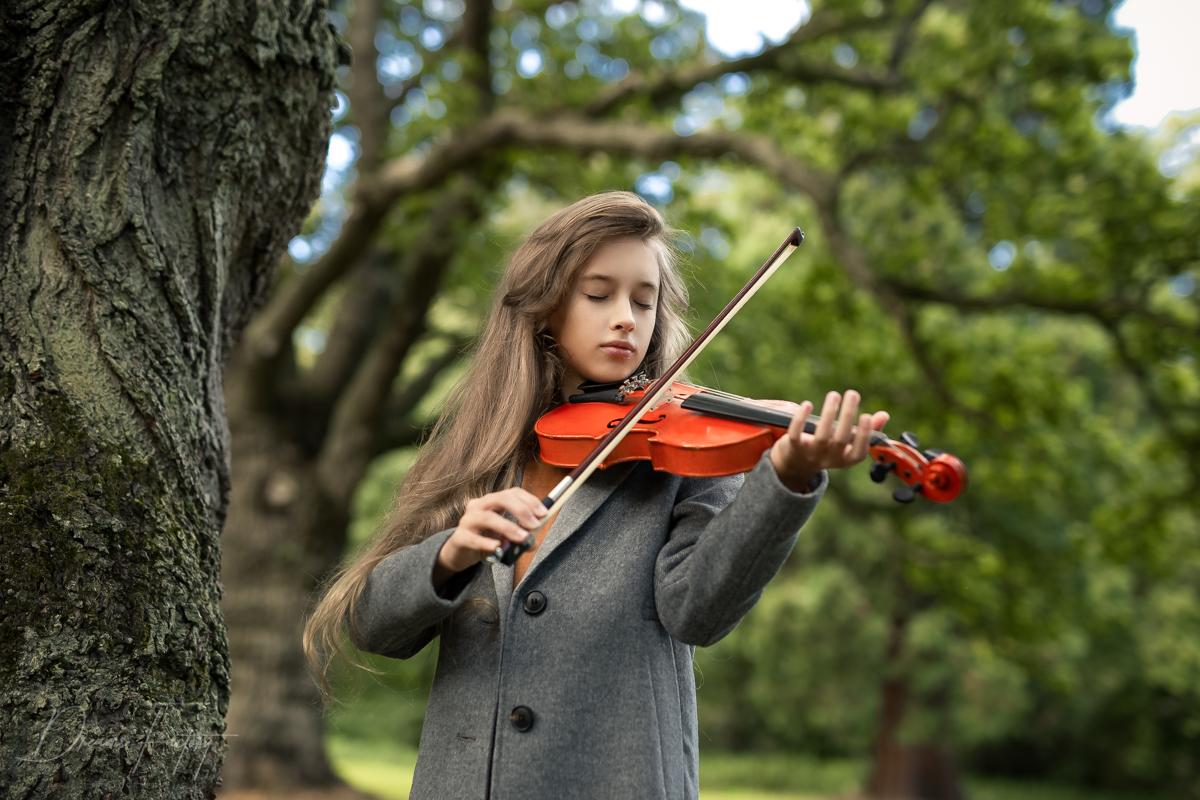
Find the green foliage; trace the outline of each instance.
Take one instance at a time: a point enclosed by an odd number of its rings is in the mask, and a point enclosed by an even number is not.
[[[521,235],[551,212],[592,191],[637,188],[657,202],[681,235],[697,325],[704,325],[796,224],[808,233],[807,242],[691,369],[694,380],[749,396],[819,400],[827,390],[858,389],[867,407],[891,411],[889,431],[916,430],[925,444],[960,455],[970,471],[970,489],[949,506],[898,507],[860,469],[837,475],[789,563],[751,615],[727,640],[697,656],[705,746],[861,756],[875,738],[882,679],[904,678],[914,694],[903,737],[942,740],[980,771],[1048,776],[1109,787],[1170,787],[1180,795],[1200,793],[1200,500],[1199,277],[1200,207],[1195,192],[1194,119],[1178,119],[1156,138],[1106,128],[1105,111],[1128,90],[1131,46],[1105,24],[1108,5],[980,1],[949,4],[814,2],[814,15],[836,11],[860,23],[785,51],[777,60],[731,65],[728,75],[660,95],[632,92],[608,116],[653,130],[723,130],[764,137],[836,185],[830,201],[780,185],[779,177],[730,156],[647,161],[615,153],[505,148],[487,155],[500,178],[479,224],[464,239],[431,318],[432,338],[472,332],[484,314],[491,284]],[[710,64],[696,16],[666,4],[666,17],[608,14],[600,4],[516,4],[493,19],[491,103],[542,115],[582,108],[613,86],[622,69],[652,78]],[[388,134],[390,156],[420,152],[478,114],[471,59],[458,48],[423,50],[411,22],[415,5],[396,4],[380,30],[424,59]],[[406,455],[363,482],[356,539],[376,527]],[[394,206],[381,237],[400,251],[420,237],[431,200],[423,194]],[[514,65],[531,50],[541,59],[541,71],[524,78]],[[428,673],[406,664],[398,686],[410,692]],[[395,723],[398,740],[415,742],[413,716]],[[898,631],[904,645],[890,658],[887,643]],[[411,361],[400,382],[420,371]]]
[[[349,545],[352,549],[363,545],[382,524],[394,506],[395,494],[407,471],[415,461],[416,451],[412,447],[388,453],[375,460],[368,475],[359,485],[355,494],[352,520],[349,533]]]
[[[338,697],[343,700],[328,716],[329,730],[338,736],[365,743],[374,742],[385,748],[415,748],[419,745],[421,731],[437,659],[437,641],[409,660],[389,659],[369,654],[361,654],[367,664],[380,674],[375,674],[338,664],[330,681],[338,687]]]

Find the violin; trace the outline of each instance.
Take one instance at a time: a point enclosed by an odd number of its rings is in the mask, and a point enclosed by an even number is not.
[[[598,465],[600,469],[631,460],[648,460],[656,470],[689,477],[715,477],[750,471],[765,451],[786,433],[799,405],[784,400],[752,400],[674,380],[663,397],[644,411],[623,439]],[[596,449],[596,445],[620,423],[632,405],[641,400],[649,380],[638,375],[622,383],[609,385],[584,384],[583,393],[571,396],[566,403],[542,416],[535,425],[542,461],[555,466],[574,469]],[[912,503],[918,494],[941,504],[955,499],[967,486],[967,473],[960,459],[937,449],[920,450],[917,436],[905,431],[898,442],[875,430],[870,436],[871,478],[881,484],[892,472],[905,484],[892,494],[898,502]],[[819,417],[811,416],[806,420],[805,431],[814,434]]]
[[[675,361],[652,384],[646,379],[620,384],[612,398],[616,403],[601,401],[602,408],[578,412],[569,409],[588,405],[575,401],[543,416],[535,427],[547,428],[568,414],[583,414],[593,426],[585,430],[577,425],[559,427],[556,438],[544,438],[538,429],[544,461],[574,468],[542,501],[549,512],[522,543],[504,541],[486,560],[511,565],[538,540],[538,534],[593,472],[604,465],[638,457],[639,451],[660,469],[689,470],[708,457],[708,470],[723,462],[722,472],[698,473],[717,476],[749,470],[768,447],[785,432],[797,406],[779,401],[752,401],[684,385],[675,380],[805,239],[802,230],[795,228],[761,267]],[[898,443],[875,431],[871,432],[872,478],[881,483],[893,471],[907,484],[893,494],[899,502],[912,502],[918,492],[935,502],[948,502],[966,487],[966,470],[958,459],[935,449],[921,452],[915,435],[905,433]],[[714,446],[717,436],[693,435],[696,430],[739,424],[749,443]],[[669,418],[689,420],[694,433],[670,448],[662,436]],[[723,447],[739,451],[736,459],[727,453],[725,459],[702,455],[700,451]],[[623,448],[624,441],[635,431],[647,432]],[[814,433],[816,419],[810,416],[804,429]],[[680,462],[672,468],[664,466],[673,459]],[[567,451],[551,456],[557,446]],[[625,399],[632,401],[625,411]]]

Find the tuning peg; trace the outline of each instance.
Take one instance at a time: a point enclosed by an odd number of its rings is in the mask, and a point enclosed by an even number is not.
[[[938,449],[934,448],[930,448],[923,451],[923,455],[929,460],[931,461],[938,456],[945,454],[945,451]]]
[[[893,498],[898,502],[908,504],[914,501],[917,493],[921,492],[921,485],[917,484],[913,486],[904,486],[897,489],[893,492]]]
[[[870,470],[870,476],[871,480],[877,483],[881,483],[885,481],[888,474],[896,468],[896,461],[888,461],[886,462],[876,462],[871,465]]]
[[[901,442],[914,448],[919,448],[919,439],[914,433],[906,431],[901,434],[900,439]]]

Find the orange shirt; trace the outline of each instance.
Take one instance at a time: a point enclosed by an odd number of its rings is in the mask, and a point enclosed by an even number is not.
[[[544,498],[561,480],[569,474],[570,470],[547,464],[534,455],[526,464],[521,484],[522,488],[535,495],[539,500]],[[536,548],[522,554],[514,564],[514,589],[518,585],[536,553]],[[538,534],[539,543],[544,541],[557,515],[556,511],[548,522]]]

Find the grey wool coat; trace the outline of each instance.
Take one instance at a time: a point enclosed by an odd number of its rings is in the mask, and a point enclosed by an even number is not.
[[[441,634],[436,675],[422,733],[411,797],[422,800],[563,800],[567,798],[697,798],[698,756],[694,647],[712,645],[735,628],[782,565],[828,484],[826,473],[812,494],[795,494],[782,485],[765,454],[743,484],[742,475],[696,480],[653,471],[646,462],[618,465],[594,474],[563,508],[514,592],[512,567],[481,563],[453,577],[442,598],[432,587],[432,570],[449,529],[385,559],[373,570],[358,601],[352,642],[363,651],[408,659]]]

